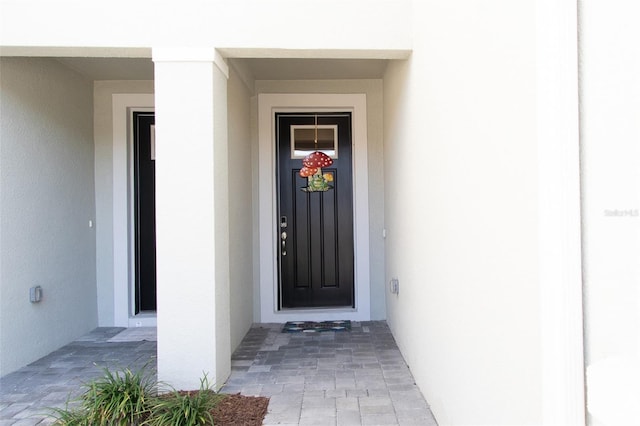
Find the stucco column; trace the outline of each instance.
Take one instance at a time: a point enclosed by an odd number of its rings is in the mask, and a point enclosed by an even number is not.
[[[156,146],[156,175],[158,379],[178,389],[197,389],[204,374],[217,389],[230,374],[230,349],[228,233],[227,86],[228,67],[214,49],[157,48],[153,50],[155,70]]]

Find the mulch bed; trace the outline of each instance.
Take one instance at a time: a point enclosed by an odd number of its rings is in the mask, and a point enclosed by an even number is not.
[[[215,408],[211,411],[214,421],[214,426],[261,426],[264,418],[267,412],[269,398],[265,397],[260,397],[244,396],[240,394],[230,394],[217,404]]]

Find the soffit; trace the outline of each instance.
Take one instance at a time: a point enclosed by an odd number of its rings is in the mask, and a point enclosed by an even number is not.
[[[309,59],[287,58],[236,58],[227,60],[232,64],[243,68],[256,80],[305,80],[328,79],[382,79],[388,60],[380,59]],[[63,57],[55,59],[91,80],[154,80],[154,68],[152,60],[147,58],[97,58],[75,57]]]
[[[81,74],[91,80],[154,80],[154,67],[151,59],[145,58],[96,58],[74,57],[69,57],[65,58],[56,58],[59,62]]]
[[[377,79],[382,78],[387,64],[387,60],[375,59],[320,59],[270,58],[249,58],[247,59],[235,59],[231,61],[237,61],[245,64],[256,80],[305,80],[328,79]]]

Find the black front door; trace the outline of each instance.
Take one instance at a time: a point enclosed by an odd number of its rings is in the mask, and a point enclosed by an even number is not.
[[[354,253],[351,113],[276,113],[278,201],[278,221],[276,225],[278,234],[279,272],[279,298],[280,308],[288,308],[354,306]],[[333,158],[333,164],[321,168],[326,190],[319,190],[315,186],[311,191],[309,178],[300,176],[304,157],[317,149]]]
[[[135,313],[156,310],[156,238],[155,215],[155,155],[153,143],[153,128],[155,120],[154,112],[133,112],[133,121],[134,191],[135,271]]]

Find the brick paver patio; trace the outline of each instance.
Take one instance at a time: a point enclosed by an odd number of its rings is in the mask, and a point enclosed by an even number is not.
[[[232,361],[232,373],[224,389],[225,392],[270,397],[269,412],[264,420],[264,425],[320,425],[324,426],[371,425],[415,425],[430,426],[436,424],[430,409],[416,385],[386,323],[380,321],[372,322],[354,323],[351,332],[293,333],[281,333],[282,324],[258,324],[251,329],[234,355]]]
[[[320,425],[324,426],[377,425],[437,425],[428,406],[421,394],[385,322],[353,323],[352,331],[312,333],[281,333],[281,324],[257,324],[252,327],[232,357],[232,373],[221,392],[270,397],[269,409],[264,425]],[[47,425],[53,422],[47,415],[50,407],[62,407],[82,390],[81,384],[102,375],[103,367],[113,370],[146,368],[151,372],[155,371],[156,341],[114,342],[109,340],[125,329],[119,328],[99,328],[80,339],[15,372],[0,379],[0,426]]]

